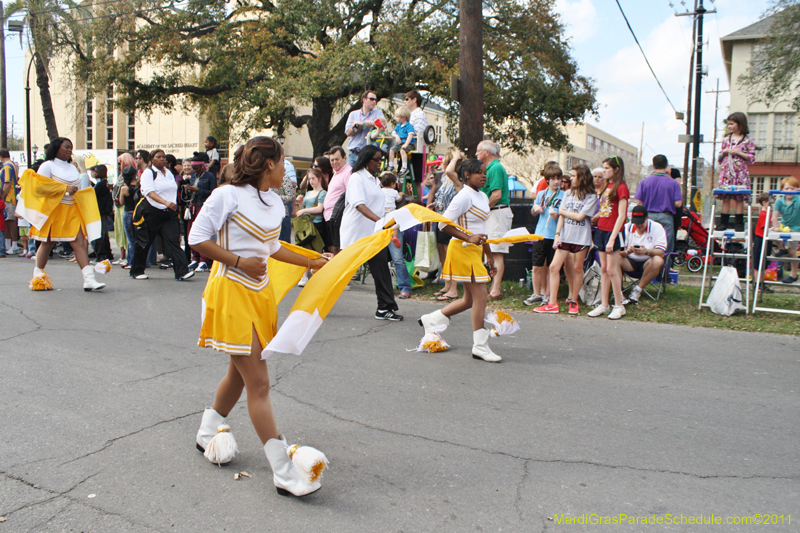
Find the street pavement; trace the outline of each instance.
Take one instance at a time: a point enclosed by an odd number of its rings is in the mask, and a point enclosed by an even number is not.
[[[229,467],[212,466],[195,448],[195,432],[228,362],[224,355],[196,346],[205,273],[184,284],[173,281],[173,272],[149,269],[150,281],[133,281],[119,267],[113,270],[102,293],[84,293],[78,266],[54,258],[47,269],[59,290],[34,293],[28,290],[33,262],[10,257],[0,260],[0,428],[0,532],[156,532],[255,531],[295,532],[762,531],[799,531],[800,343],[796,337],[594,319],[517,313],[521,332],[490,342],[504,363],[488,364],[471,358],[471,329],[466,315],[456,317],[444,336],[453,349],[436,355],[412,352],[422,335],[416,317],[437,308],[436,302],[398,301],[406,321],[395,323],[374,320],[375,298],[370,282],[345,292],[304,354],[271,356],[272,400],[279,427],[289,441],[322,449],[330,460],[320,491],[302,500],[277,496],[268,464],[242,399],[229,418],[241,452]],[[689,517],[793,515],[791,525],[687,525]],[[621,516],[673,520],[673,525],[558,524],[562,515],[594,520]],[[299,289],[293,289],[279,308],[283,319]],[[240,470],[253,475],[234,480]]]

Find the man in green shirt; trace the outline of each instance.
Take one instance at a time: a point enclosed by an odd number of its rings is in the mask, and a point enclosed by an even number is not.
[[[484,140],[478,144],[476,157],[487,166],[487,178],[486,183],[482,190],[488,197],[491,210],[486,226],[487,235],[491,239],[501,237],[511,229],[513,215],[509,206],[508,174],[499,161],[500,149],[498,145],[492,141]],[[508,253],[509,245],[505,244],[495,245],[490,245],[497,272],[492,282],[489,294],[489,300],[499,300],[503,298],[501,285],[504,271],[504,254]]]

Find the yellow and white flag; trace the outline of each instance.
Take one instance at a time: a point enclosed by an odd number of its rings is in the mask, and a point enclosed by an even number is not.
[[[20,179],[21,192],[16,211],[17,215],[25,219],[38,230],[41,230],[53,211],[60,204],[68,185],[38,174],[31,169],[27,169]],[[100,238],[102,225],[95,192],[92,188],[77,190],[73,197],[87,234],[87,241],[92,241]]]
[[[262,351],[262,359],[266,359],[274,352],[301,354],[332,308],[359,267],[388,245],[393,235],[393,229],[386,229],[372,235],[365,237],[346,247],[311,277],[297,298],[288,316],[275,336]],[[269,274],[273,282],[273,272],[286,268],[292,269],[296,267],[282,263]],[[293,276],[280,274],[281,278],[288,280]],[[274,287],[276,299],[278,295],[278,287]],[[296,284],[300,276],[293,282]]]

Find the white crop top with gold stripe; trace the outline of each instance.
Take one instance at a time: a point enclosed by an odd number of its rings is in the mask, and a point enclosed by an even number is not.
[[[215,189],[206,201],[192,226],[188,241],[190,246],[209,240],[216,234],[218,236],[217,245],[243,258],[258,256],[265,260],[280,249],[280,243],[278,239],[285,210],[283,203],[278,195],[270,191],[260,191],[249,185],[240,186],[226,185]],[[269,282],[269,271],[261,282],[248,276],[242,271],[226,265],[220,264],[215,275],[227,277],[254,291],[262,290]]]
[[[37,173],[41,175],[68,186],[73,185],[79,187],[80,179],[80,175],[75,167],[71,163],[58,159],[46,161],[40,166]],[[70,205],[75,204],[75,198],[71,195],[64,195],[59,203]]]
[[[453,199],[443,215],[460,226],[467,229],[474,234],[486,234],[486,221],[489,217],[490,211],[489,201],[487,195],[481,191],[477,191],[466,185],[465,184]],[[446,225],[440,222],[439,226],[441,230]]]

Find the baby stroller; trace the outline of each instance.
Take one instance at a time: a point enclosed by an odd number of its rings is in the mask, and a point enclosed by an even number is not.
[[[688,269],[692,272],[698,272],[702,269],[704,260],[704,252],[709,236],[708,230],[703,226],[702,221],[698,214],[683,207],[681,208],[681,224],[679,230],[683,229],[686,233],[686,239],[676,239],[674,248],[675,256],[673,260],[673,264],[678,267],[686,264]],[[715,251],[719,252],[719,244],[715,241],[714,243]]]

